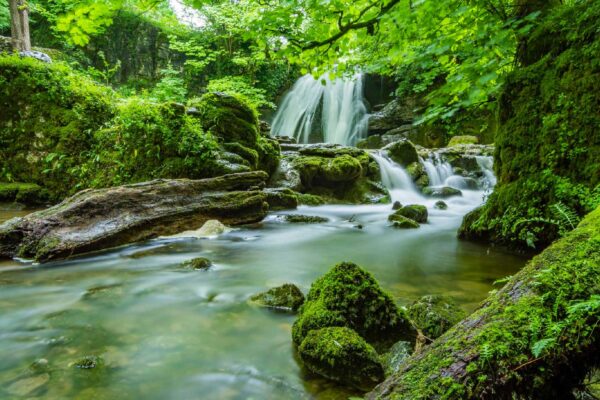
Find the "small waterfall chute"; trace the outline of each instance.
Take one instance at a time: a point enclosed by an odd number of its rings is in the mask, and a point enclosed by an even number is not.
[[[431,186],[441,186],[445,184],[448,179],[454,174],[452,166],[446,161],[437,153],[434,152],[429,155],[428,160],[420,159],[420,161],[424,167],[429,179]]]
[[[352,145],[366,136],[368,125],[368,116],[363,96],[363,81],[361,73],[350,79],[337,78],[332,81],[326,73],[317,80],[309,73],[298,80],[284,98],[272,122],[271,136],[292,136],[300,143],[309,143],[314,132],[320,130],[322,142],[346,145]]]
[[[407,171],[400,165],[391,160],[384,152],[373,152],[371,154],[378,164],[380,168],[381,179],[382,183],[388,190],[393,201],[400,200],[402,201],[417,202],[423,199],[423,197],[416,187]]]

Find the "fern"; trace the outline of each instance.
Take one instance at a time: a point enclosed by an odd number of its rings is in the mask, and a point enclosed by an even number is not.
[[[573,230],[580,223],[580,219],[576,212],[571,208],[562,203],[561,201],[550,206],[550,209],[555,219],[559,221],[559,227],[568,231]]]

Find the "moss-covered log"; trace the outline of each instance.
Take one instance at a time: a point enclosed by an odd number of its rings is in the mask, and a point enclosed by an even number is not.
[[[500,290],[490,296],[481,307],[419,353],[408,359],[404,366],[368,395],[369,399],[572,399],[572,389],[580,384],[589,368],[599,364],[600,325],[600,207],[583,219],[578,227],[534,258]]]

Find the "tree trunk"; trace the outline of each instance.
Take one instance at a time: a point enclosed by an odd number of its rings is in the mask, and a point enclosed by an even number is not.
[[[31,45],[29,28],[28,7],[25,0],[9,0],[9,4],[11,19],[11,31],[12,45],[14,50],[19,52],[24,51],[31,51]]]
[[[368,399],[420,400],[427,399],[465,400],[470,399],[573,399],[573,389],[579,386],[590,369],[599,365],[600,331],[600,207],[583,219],[578,227],[534,258],[500,290],[490,296],[477,310],[420,352],[410,357],[398,372],[389,377],[365,397]]]

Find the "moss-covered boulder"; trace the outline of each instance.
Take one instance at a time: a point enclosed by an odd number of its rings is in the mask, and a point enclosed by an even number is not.
[[[414,332],[403,311],[398,308],[389,294],[383,291],[371,274],[352,263],[344,262],[335,266],[327,273],[312,284],[305,303],[300,310],[299,316],[293,326],[292,335],[295,344],[299,346],[310,331],[326,327],[341,326],[353,329],[376,348],[388,346],[401,339],[408,340],[414,340]]]
[[[529,244],[541,249],[557,238],[560,232],[552,223],[541,221],[556,220],[556,205],[560,204],[581,216],[598,206],[600,187],[600,112],[600,67],[598,61],[600,38],[596,33],[600,16],[600,4],[592,1],[584,1],[573,5],[556,7],[520,46],[527,51],[527,63],[521,68],[516,68],[508,75],[499,100],[499,127],[495,140],[496,147],[494,169],[499,182],[484,207],[466,217],[460,232],[462,238],[499,243],[514,248],[527,248]]]
[[[415,184],[418,188],[424,188],[430,184],[429,176],[428,176],[424,167],[420,162],[413,162],[406,167],[406,171],[412,179]]]
[[[181,265],[183,268],[197,270],[205,270],[209,269],[212,265],[212,261],[207,258],[203,257],[199,257],[183,262]]]
[[[285,162],[296,172],[300,179],[300,184],[296,190],[306,193],[320,196],[332,202],[357,203],[365,203],[378,202],[387,199],[387,190],[378,183],[380,179],[379,168],[366,151],[351,147],[325,144],[299,146],[298,152],[287,152]]]
[[[324,217],[310,215],[294,214],[288,214],[283,216],[284,220],[289,223],[304,223],[308,224],[315,223],[324,223],[329,221],[329,219]]]
[[[447,186],[442,187],[426,187],[422,189],[422,193],[427,196],[435,198],[447,198],[455,196],[462,196],[461,190]]]
[[[30,206],[36,206],[43,205],[49,202],[50,196],[47,190],[36,184],[32,183],[20,183],[16,182],[8,183],[4,183],[0,182],[0,203],[5,202],[14,202]]]
[[[445,210],[449,208],[448,207],[447,203],[441,200],[439,200],[434,204],[434,208],[441,210]]]
[[[437,295],[429,295],[421,298],[412,304],[407,310],[407,315],[417,328],[419,328],[426,337],[430,339],[434,339],[440,336],[466,316],[465,312],[453,302],[451,298]]]
[[[312,372],[343,384],[355,387],[361,390],[368,390],[384,379],[384,370],[377,353],[364,339],[353,330],[345,327],[328,327],[309,332],[298,348],[298,354],[307,369]]]
[[[415,229],[420,227],[419,223],[411,219],[401,215],[393,214],[388,217],[388,220],[394,228],[403,229]]]
[[[406,167],[413,163],[418,163],[419,159],[417,151],[413,143],[406,139],[402,139],[384,147],[384,149],[392,160],[401,165]]]
[[[454,136],[452,137],[447,145],[447,147],[453,147],[458,145],[467,144],[478,144],[479,142],[479,138],[475,136],[467,135],[460,135],[458,136]]]
[[[410,219],[419,223],[426,223],[428,218],[428,212],[426,207],[422,205],[412,204],[414,205],[407,205],[401,208],[389,217],[389,220],[392,221],[394,215],[401,216]]]
[[[267,291],[251,296],[250,301],[255,304],[264,307],[296,312],[304,302],[304,295],[296,285],[290,284],[282,284],[284,285],[272,288]]]
[[[288,188],[268,188],[263,191],[265,192],[270,211],[281,210],[285,210],[296,209],[299,203],[297,194],[292,190]]]

